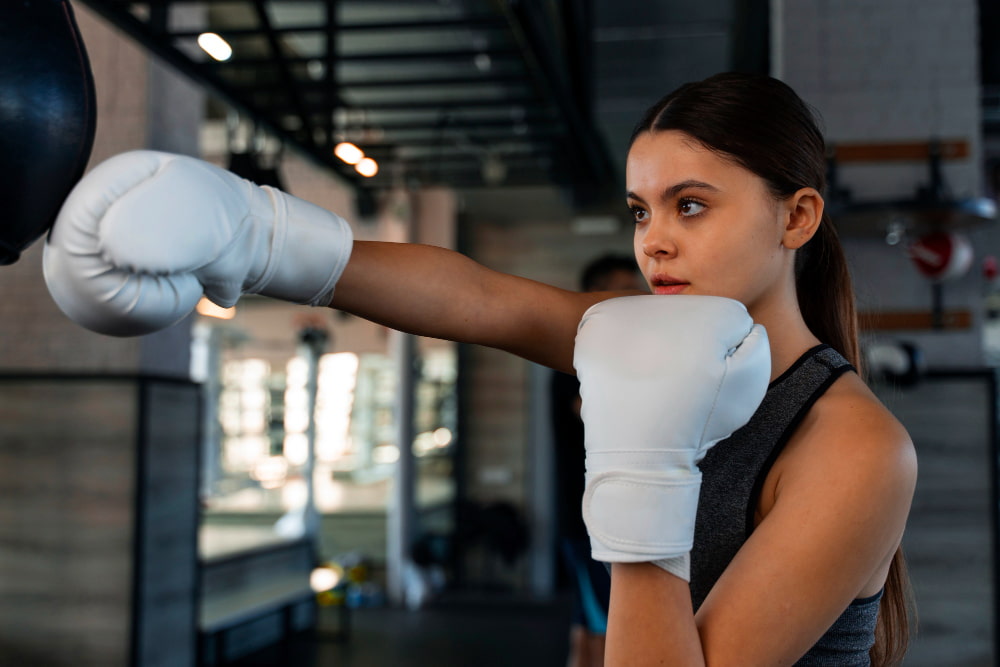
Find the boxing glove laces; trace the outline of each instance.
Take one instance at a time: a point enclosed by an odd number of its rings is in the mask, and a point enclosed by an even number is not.
[[[701,477],[698,465],[710,447],[747,423],[765,395],[771,370],[768,340],[763,326],[754,324],[742,303],[721,297],[676,295],[646,295],[611,299],[596,304],[583,315],[578,330],[573,361],[581,384],[582,416],[585,425],[586,483],[582,507],[594,559],[606,562],[653,562],[682,578],[689,579],[689,553],[692,547]]]
[[[170,326],[191,312],[203,295],[221,307],[230,307],[246,292],[314,306],[329,305],[336,282],[350,257],[354,237],[347,222],[330,212],[273,188],[258,186],[223,169],[197,159],[153,151],[135,151],[114,156],[87,173],[69,195],[45,244],[43,265],[46,282],[55,302],[70,318],[93,331],[116,336],[140,335]]]

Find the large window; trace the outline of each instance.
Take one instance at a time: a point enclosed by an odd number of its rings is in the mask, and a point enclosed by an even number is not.
[[[279,313],[294,312],[294,305],[257,301],[229,322],[204,318],[198,323],[194,355],[195,373],[205,384],[206,414],[201,551],[208,558],[295,537],[315,529],[323,558],[335,558],[347,552],[359,552],[376,563],[385,559],[385,526],[395,470],[401,455],[397,417],[397,362],[388,351],[387,336],[368,322],[334,318],[325,323],[329,342],[312,353],[293,326],[279,332],[258,325],[277,321]],[[432,521],[419,521],[418,531],[448,532],[454,527],[450,519],[455,493],[453,455],[456,445],[456,345],[427,339],[418,346],[414,392],[414,440],[408,444],[416,461],[416,502],[419,518],[433,513]],[[368,337],[364,345],[351,345],[357,337],[351,328],[371,327],[381,350]],[[316,373],[314,394],[310,382],[311,372]]]

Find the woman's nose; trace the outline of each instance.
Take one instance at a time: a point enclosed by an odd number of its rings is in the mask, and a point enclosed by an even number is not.
[[[643,236],[641,246],[644,253],[648,257],[677,255],[677,248],[669,224],[663,221],[658,221],[654,219],[649,222]]]

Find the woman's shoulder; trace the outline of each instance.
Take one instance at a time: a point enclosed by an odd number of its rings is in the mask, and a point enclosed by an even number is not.
[[[839,469],[850,471],[852,475],[886,475],[890,478],[896,477],[902,485],[910,483],[916,474],[916,459],[913,444],[905,428],[883,404],[856,373],[846,373],[833,383],[808,412],[787,446],[787,462],[797,468],[815,469],[831,473]]]
[[[906,429],[856,373],[845,373],[818,399],[810,412],[817,428],[824,432],[828,431],[852,435],[870,441],[874,438],[887,447],[898,446],[907,448],[912,446]]]
[[[757,523],[770,513],[781,496],[797,503],[818,493],[829,502],[830,494],[839,495],[841,500],[865,497],[867,502],[901,503],[908,506],[916,480],[917,466],[914,448],[908,432],[855,373],[844,373],[832,384],[808,411],[782,450],[769,473],[762,488],[756,515]]]

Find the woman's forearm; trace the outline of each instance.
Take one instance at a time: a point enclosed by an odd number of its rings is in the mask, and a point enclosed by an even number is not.
[[[688,583],[650,563],[616,563],[612,565],[611,591],[606,644],[605,663],[608,667],[678,665],[693,667],[704,664],[704,657],[694,617]]]
[[[610,295],[576,293],[489,269],[458,253],[438,247],[423,245],[360,241],[355,243],[351,259],[337,285],[331,306],[393,328],[421,335],[497,347],[560,370],[571,371],[573,342],[580,317],[591,304]]]

